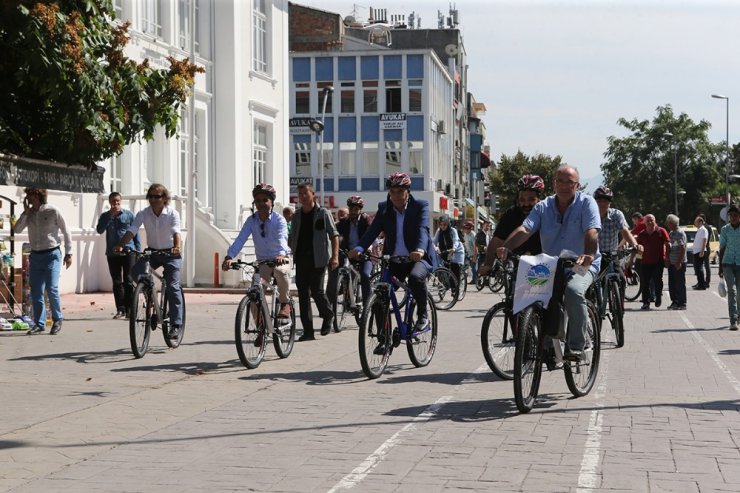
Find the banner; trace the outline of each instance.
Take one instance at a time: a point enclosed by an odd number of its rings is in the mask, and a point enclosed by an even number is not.
[[[558,258],[544,254],[540,254],[535,256],[520,256],[515,286],[513,306],[513,312],[516,314],[533,303],[540,301],[546,307],[552,295]]]

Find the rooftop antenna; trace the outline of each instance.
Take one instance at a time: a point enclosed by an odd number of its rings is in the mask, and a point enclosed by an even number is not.
[[[444,29],[445,25],[445,20],[444,16],[440,10],[437,11],[438,19],[438,29]]]

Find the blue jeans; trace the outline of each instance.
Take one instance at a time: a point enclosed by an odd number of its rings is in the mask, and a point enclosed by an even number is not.
[[[51,251],[42,253],[31,253],[29,257],[29,267],[31,294],[34,324],[38,327],[44,327],[46,322],[46,309],[44,299],[44,291],[48,293],[52,319],[54,322],[63,320],[61,308],[61,302],[58,285],[63,257],[60,248]]]
[[[588,321],[588,314],[585,294],[589,287],[594,281],[595,277],[593,272],[589,271],[583,276],[575,274],[571,276],[566,285],[564,295],[564,302],[568,317],[567,345],[572,350],[583,350],[585,347],[587,334],[586,331],[586,324]],[[599,330],[595,326],[592,330]]]
[[[182,326],[182,314],[183,300],[181,294],[180,276],[182,261],[182,257],[176,257],[153,255],[150,259],[150,263],[153,269],[163,266],[164,273],[164,277],[167,283],[167,298],[169,302],[169,319],[172,324]]]
[[[731,325],[738,322],[738,304],[740,304],[738,297],[740,294],[740,265],[734,264],[723,264],[722,267],[727,289],[727,299],[730,322]]]

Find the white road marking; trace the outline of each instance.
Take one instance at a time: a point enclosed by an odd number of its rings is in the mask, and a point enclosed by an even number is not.
[[[680,315],[687,327],[692,330],[691,334],[708,354],[725,376],[736,392],[740,395],[740,380],[738,380],[726,365],[722,362],[717,353],[705,339],[696,331],[694,326],[682,311]]]

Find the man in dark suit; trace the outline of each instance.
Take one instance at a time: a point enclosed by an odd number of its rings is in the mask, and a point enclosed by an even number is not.
[[[417,303],[417,321],[413,330],[418,331],[425,329],[429,323],[427,312],[427,291],[426,280],[430,272],[437,265],[437,258],[431,240],[429,229],[429,205],[427,201],[414,199],[410,192],[411,181],[407,173],[395,173],[386,178],[386,187],[389,191],[387,201],[380,203],[378,211],[368,230],[361,238],[358,245],[350,254],[351,259],[356,258],[360,252],[366,251],[381,232],[385,234],[383,255],[408,256],[411,262],[391,263],[390,269],[392,274],[400,280],[408,279],[408,285]]]
[[[353,250],[358,244],[360,239],[368,230],[370,223],[368,215],[363,213],[364,201],[360,196],[354,195],[347,199],[348,215],[337,223],[337,230],[340,236],[340,266],[345,264],[346,256],[343,252]],[[371,292],[370,277],[372,270],[372,261],[364,260],[355,265],[360,274],[362,301],[359,306],[361,310],[364,303],[369,297]],[[337,295],[338,279],[338,269],[330,271],[327,291],[327,295],[330,300],[335,299]],[[353,279],[353,287],[356,286],[357,279]]]

